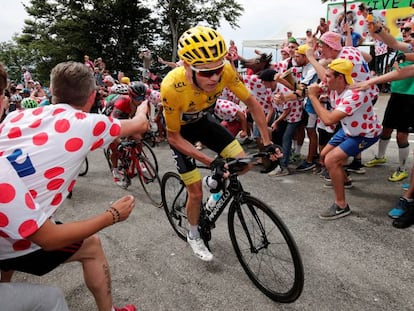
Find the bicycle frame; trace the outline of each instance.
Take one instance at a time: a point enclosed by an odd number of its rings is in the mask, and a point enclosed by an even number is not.
[[[237,207],[239,202],[243,202],[243,196],[250,194],[244,190],[239,180],[237,169],[236,171],[231,172],[225,187],[222,195],[216,203],[215,208],[208,214],[205,208],[205,202],[202,205],[199,224],[201,229],[201,233],[202,237],[206,244],[211,238],[210,229],[215,227],[215,223],[220,216],[231,200]],[[257,252],[256,248],[253,245],[252,239],[250,237],[250,233],[244,221],[244,218],[242,214],[240,209],[237,209],[237,212],[242,222],[243,229],[248,237],[249,242],[251,250]],[[265,231],[262,226],[260,219],[255,217],[260,227],[263,237],[267,240],[265,236]],[[240,163],[237,159],[233,162],[235,166]],[[207,235],[203,237],[203,233]],[[201,166],[200,166],[200,168],[206,168]],[[250,211],[255,214],[253,210]]]
[[[237,202],[242,196],[244,191],[238,179],[238,175],[234,173],[229,177],[229,182],[227,186],[226,186],[222,195],[216,203],[216,205],[212,212],[207,216],[210,222],[214,224],[220,216],[229,203],[234,197]]]
[[[139,162],[140,152],[139,148],[142,148],[142,145],[141,145],[135,141],[124,141],[120,143],[120,154],[119,161],[121,162],[121,166],[127,173],[127,180],[128,186],[130,183],[132,178],[133,178],[139,174],[141,176],[143,175],[141,166]]]

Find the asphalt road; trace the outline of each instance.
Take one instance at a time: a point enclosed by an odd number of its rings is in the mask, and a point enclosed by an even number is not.
[[[345,192],[353,213],[348,217],[333,221],[321,221],[317,215],[333,201],[333,190],[324,188],[322,180],[311,173],[298,173],[280,178],[270,177],[259,173],[259,166],[241,178],[245,188],[271,206],[287,224],[297,243],[303,259],[305,272],[305,286],[301,297],[293,304],[281,304],[273,302],[255,288],[243,271],[233,251],[227,230],[226,214],[223,214],[213,234],[211,245],[215,258],[212,263],[204,263],[193,256],[189,246],[176,236],[169,224],[163,210],[153,207],[146,198],[137,179],[128,190],[123,190],[112,184],[111,178],[103,153],[99,150],[89,156],[90,168],[86,176],[78,179],[72,200],[66,200],[56,217],[65,222],[94,215],[105,210],[110,202],[127,193],[135,195],[138,203],[130,218],[99,233],[111,267],[114,300],[117,305],[132,303],[142,310],[414,310],[414,259],[413,239],[414,227],[403,230],[393,228],[387,214],[388,210],[395,205],[402,192],[401,183],[388,183],[387,178],[396,167],[398,152],[395,142],[391,142],[387,151],[388,163],[380,167],[368,169],[366,175],[352,175],[354,188]],[[94,300],[83,282],[81,265],[76,262],[62,266],[42,278],[17,273],[15,279],[55,285],[62,288],[72,310],[96,310]],[[156,148],[161,174],[174,168],[168,146],[163,144]],[[381,117],[388,96],[382,96],[375,108]],[[371,159],[377,150],[376,144],[362,154],[364,161]]]

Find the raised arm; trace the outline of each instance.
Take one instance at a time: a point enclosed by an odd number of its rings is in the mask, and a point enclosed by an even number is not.
[[[364,90],[368,89],[371,85],[384,83],[396,80],[400,80],[405,79],[410,77],[414,77],[414,65],[410,65],[405,67],[398,70],[395,70],[380,76],[374,77],[368,80],[358,83],[351,85],[352,90],[353,89],[360,90]]]
[[[388,32],[385,30],[385,26],[378,22],[373,22],[371,26],[370,28],[369,26],[371,36],[381,41],[382,41],[391,48],[402,51],[408,53],[412,53],[413,51],[413,47],[411,43],[407,43],[398,41]]]

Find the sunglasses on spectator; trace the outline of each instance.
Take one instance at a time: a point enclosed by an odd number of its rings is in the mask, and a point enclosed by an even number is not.
[[[192,70],[202,77],[209,78],[213,76],[214,75],[220,75],[224,69],[224,63],[219,66],[215,68],[211,68],[205,69],[195,68],[194,66],[190,66]]]
[[[402,27],[400,28],[401,32],[411,32],[412,31],[411,27]]]

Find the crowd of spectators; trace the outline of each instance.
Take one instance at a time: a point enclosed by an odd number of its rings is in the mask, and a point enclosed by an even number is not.
[[[281,60],[275,63],[270,63],[271,57],[259,51],[256,63],[267,62],[267,66],[258,70],[253,70],[240,78],[255,96],[265,115],[269,133],[274,141],[282,147],[283,157],[277,165],[260,171],[271,178],[280,178],[302,172],[312,172],[324,179],[324,187],[333,189],[333,203],[318,215],[322,220],[332,220],[351,215],[352,209],[346,198],[346,190],[354,186],[350,173],[366,174],[365,167],[373,167],[387,162],[385,155],[393,130],[397,131],[399,165],[388,179],[391,183],[401,181],[409,177],[409,172],[406,166],[409,154],[408,134],[414,127],[413,78],[404,76],[401,81],[391,82],[391,94],[382,125],[373,108],[379,94],[376,77],[384,73],[384,55],[388,53],[388,47],[411,53],[414,42],[414,23],[408,18],[401,28],[401,41],[394,40],[384,25],[376,25],[371,33],[375,43],[375,57],[357,48],[366,39],[353,31],[354,23],[353,12],[346,12],[333,26],[334,31],[330,31],[325,19],[321,18],[315,32],[308,28],[303,39],[296,38],[289,32],[280,52]],[[93,229],[86,229],[80,224],[75,224],[81,234],[69,233],[71,227],[50,222],[50,218],[61,201],[52,208],[42,201],[46,212],[32,216],[42,220],[42,225],[25,237],[36,252],[43,247],[52,249],[83,240],[75,247],[75,252],[82,250],[70,260],[84,263],[87,257],[83,250],[93,248],[96,261],[107,269],[107,263],[99,242],[93,234],[105,227],[126,219],[135,205],[134,198],[128,196],[117,201],[103,214],[92,218]],[[57,107],[50,107],[44,114],[54,114],[56,109],[62,109],[74,117],[76,112],[99,112],[107,105],[105,99],[115,94],[126,95],[134,82],[121,71],[114,77],[99,56],[94,62],[85,54],[83,64],[70,62],[57,65],[52,72],[52,79],[57,86],[60,82],[59,76],[68,67],[76,67],[80,74],[79,81],[84,79],[82,103],[63,102],[66,94],[55,93],[53,103]],[[51,90],[34,79],[26,66],[22,66],[22,81],[6,81],[5,70],[0,66],[0,86],[5,93],[1,97],[0,122],[4,122],[3,131],[12,131],[7,115],[22,110],[43,106],[49,106],[52,102]],[[250,118],[248,109],[226,89],[216,103],[214,114],[236,139],[256,143],[257,148],[262,149],[260,132]],[[152,66],[154,59],[150,49],[142,48],[137,55],[143,62],[142,82],[149,91],[142,92],[139,102],[152,99],[158,118],[158,128],[164,138],[159,91],[162,79],[157,75]],[[101,116],[91,117],[96,124],[100,121],[108,123],[108,130],[114,123],[119,127],[116,135],[109,131],[101,134],[106,146],[118,136],[143,133],[147,122],[141,107],[123,120]],[[407,192],[387,214],[393,219],[393,227],[406,228],[414,224],[414,184],[406,185]],[[85,280],[93,293],[98,306],[106,310],[136,310],[132,305],[119,309],[112,307],[107,271],[99,271],[90,278],[86,272]],[[20,184],[17,175],[9,174],[18,163],[14,160],[9,165],[10,155],[5,148],[7,157],[0,157],[4,164],[0,168],[7,173],[0,176],[5,183],[15,184],[20,196],[14,205],[35,204],[36,193]],[[37,274],[45,273],[14,262],[16,250],[11,254],[0,254],[1,281],[10,281],[15,269]],[[246,61],[239,54],[233,40],[230,40],[227,58],[236,72],[240,64],[246,66]],[[397,51],[394,66],[398,69],[414,65],[414,57]],[[375,158],[362,165],[361,153],[378,141],[378,152]],[[168,62],[158,56],[158,62],[174,68],[182,66],[182,62]],[[67,307],[58,290],[54,295],[62,311]],[[75,172],[65,181],[66,191],[73,187]],[[39,296],[54,293],[54,289],[38,287]],[[307,154],[303,155],[301,150],[306,134],[309,140]],[[30,287],[17,285],[15,291],[30,292]],[[11,150],[16,147],[4,138],[4,145]],[[57,233],[56,242],[48,241],[50,233]],[[92,102],[88,96],[97,89],[96,99]],[[59,241],[61,230],[70,237]],[[95,147],[91,138],[89,147],[82,156]],[[59,259],[59,264],[70,258],[67,254]],[[374,70],[370,69],[369,62],[375,62]],[[20,148],[31,148],[28,142]],[[138,124],[133,125],[129,118],[133,118]],[[34,116],[26,113],[25,118],[30,119]],[[46,272],[54,269],[54,262]],[[94,279],[98,275],[100,283]],[[414,177],[411,169],[411,182]]]

